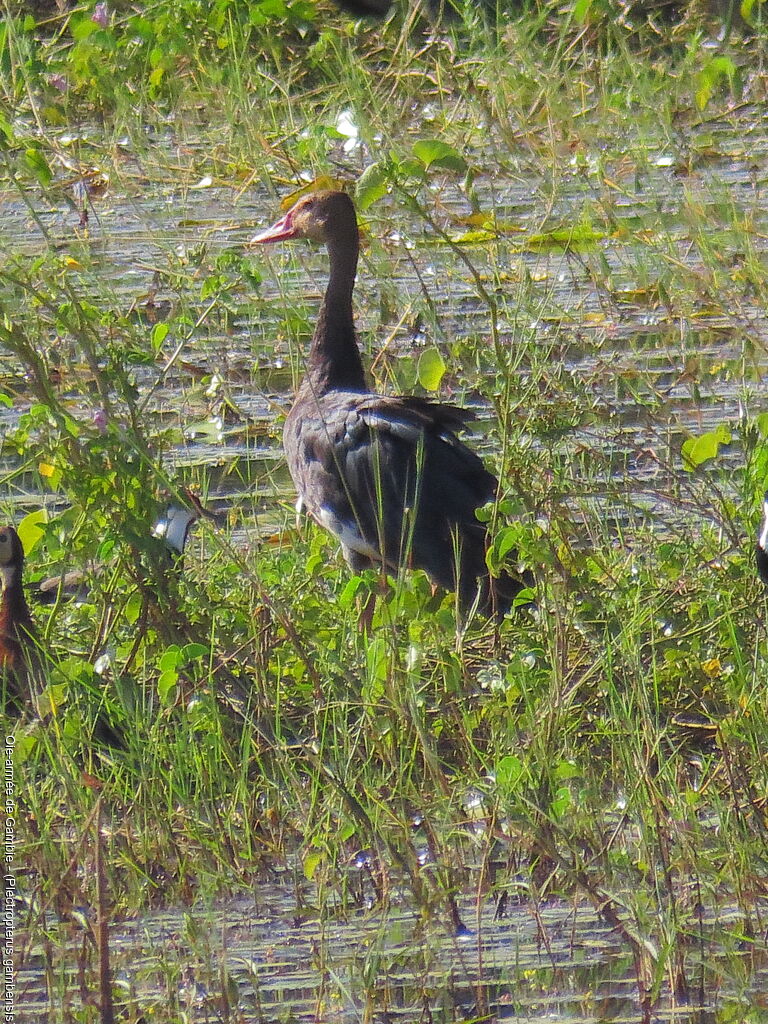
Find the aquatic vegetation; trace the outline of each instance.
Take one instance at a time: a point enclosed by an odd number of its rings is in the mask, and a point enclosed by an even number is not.
[[[686,1001],[755,1008],[761,986],[750,981],[764,948],[766,594],[754,571],[754,542],[768,471],[763,200],[766,153],[761,36],[715,40],[693,25],[665,40],[601,21],[594,3],[552,32],[532,10],[491,26],[471,16],[435,33],[396,15],[374,32],[342,17],[320,27],[313,7],[268,4],[191,7],[72,12],[48,27],[9,17],[1,35],[7,114],[0,123],[0,387],[4,519],[19,525],[30,582],[78,567],[90,578],[87,594],[34,612],[49,657],[45,718],[27,718],[15,732],[23,943],[55,1003],[91,1017],[71,985],[72,948],[58,955],[65,929],[88,927],[81,907],[98,907],[116,924],[121,915],[252,891],[273,873],[292,878],[293,917],[319,929],[314,955],[324,995],[373,1014],[386,1003],[391,947],[375,941],[337,976],[332,924],[359,915],[413,910],[414,1003],[437,1008],[435,955],[417,941],[437,920],[455,945],[474,929],[477,950],[492,913],[522,905],[548,947],[547,901],[586,911],[617,947],[639,1011]],[[502,481],[499,501],[489,512],[489,568],[500,569],[512,548],[537,572],[537,604],[500,624],[462,628],[451,602],[416,571],[390,583],[366,638],[357,621],[378,574],[346,571],[330,538],[295,519],[279,448],[283,414],[302,367],[323,259],[308,251],[244,255],[244,244],[276,202],[314,184],[355,189],[363,220],[361,346],[378,390],[429,392],[479,412],[477,446]],[[147,1002],[144,969],[154,984],[153,1020],[181,1020],[200,978],[164,951],[153,968],[128,963],[114,994],[137,1017]],[[555,954],[545,969],[505,968],[503,991],[467,969],[476,1002],[457,1001],[466,1019],[503,1000],[544,995],[562,983]],[[245,1013],[243,970],[235,977],[190,919],[185,940],[220,1010]],[[188,506],[190,489],[219,519],[201,518],[179,567],[150,528],[170,505]],[[109,750],[92,731],[102,713],[124,733],[126,750]],[[84,979],[99,971],[89,939],[80,955]]]

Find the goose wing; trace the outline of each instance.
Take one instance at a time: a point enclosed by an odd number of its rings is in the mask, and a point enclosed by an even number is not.
[[[287,421],[285,443],[290,467],[301,501],[314,518],[340,540],[348,561],[354,568],[379,563],[393,569],[405,564],[425,569],[434,581],[450,589],[456,586],[458,576],[475,586],[478,576],[485,573],[485,527],[475,517],[475,509],[493,498],[497,482],[478,457],[456,435],[475,415],[468,410],[415,397],[392,398],[373,394],[335,391],[301,404],[300,415],[294,407]]]

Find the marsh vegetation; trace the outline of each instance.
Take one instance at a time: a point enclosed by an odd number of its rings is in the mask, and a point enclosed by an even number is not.
[[[754,31],[736,36],[693,14],[664,33],[595,2],[559,14],[537,6],[493,22],[473,10],[442,28],[400,11],[375,28],[305,2],[186,3],[75,10],[44,19],[9,13],[0,35],[4,113],[0,123],[0,390],[4,516],[23,537],[29,583],[78,567],[89,579],[87,595],[34,610],[47,669],[37,713],[14,723],[21,1009],[35,993],[29,1020],[98,1020],[97,962],[85,908],[101,907],[115,933],[115,1006],[129,1020],[418,1019],[538,1018],[545,1006],[591,1019],[764,1020],[768,681],[765,592],[754,571],[754,537],[768,474],[766,221],[768,76],[759,6],[744,9]],[[329,536],[296,517],[280,446],[282,421],[302,368],[327,264],[321,250],[248,251],[246,239],[273,220],[280,200],[318,182],[354,192],[365,235],[355,297],[364,359],[377,390],[440,396],[478,411],[474,442],[502,481],[488,563],[498,571],[513,548],[536,576],[535,599],[500,624],[457,621],[455,602],[414,571],[391,580],[368,635],[359,629],[360,608],[379,584],[375,572],[351,576]],[[305,1003],[260,998],[273,940],[280,951],[299,945],[313,976]],[[191,491],[215,514],[196,523],[181,565],[172,566],[152,525]],[[239,929],[250,902],[264,928],[258,969],[204,937],[229,915]],[[583,974],[562,969],[594,940],[600,951]],[[121,733],[123,748],[103,744],[94,726],[105,718]],[[356,926],[366,953],[347,956]],[[583,985],[583,999],[546,1002]],[[509,934],[528,930],[525,956]]]

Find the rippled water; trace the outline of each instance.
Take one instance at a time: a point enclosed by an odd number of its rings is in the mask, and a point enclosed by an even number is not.
[[[303,882],[299,904],[293,887],[264,882],[254,894],[210,908],[152,913],[136,920],[114,922],[110,933],[117,998],[140,1006],[147,1019],[178,1006],[193,1021],[223,1020],[221,993],[226,987],[232,1019],[245,1022],[299,1021],[468,1022],[477,1020],[562,1021],[566,1024],[587,1021],[635,1022],[641,1020],[634,981],[632,959],[618,937],[587,906],[549,901],[541,905],[517,905],[513,897],[504,913],[492,898],[462,901],[458,932],[448,912],[436,911],[428,918],[395,906],[391,911],[344,912],[318,923],[317,894]],[[739,1018],[740,1007],[759,1005],[759,993],[768,986],[766,966],[745,948],[724,959],[710,953],[709,940],[714,934],[717,947],[742,927],[736,910],[724,909],[706,919],[706,967],[697,965],[698,951],[692,951],[690,980],[694,989],[705,977],[708,994],[703,1005],[692,991],[688,1005],[659,1004],[653,1019],[689,1024]],[[78,961],[95,967],[95,952],[70,925],[67,947],[49,953],[48,965],[41,949],[34,950],[18,974],[24,1020],[45,1020],[48,1004],[45,977],[53,984],[55,1012],[78,1005]]]
[[[730,230],[732,220],[750,221],[751,259],[764,256],[766,219],[762,195],[768,179],[768,130],[758,110],[744,109],[736,122],[712,123],[629,164],[621,152],[600,151],[564,169],[547,224],[570,226],[608,213],[609,235],[581,253],[525,243],[541,229],[543,197],[549,194],[547,168],[538,176],[504,152],[504,172],[479,176],[474,185],[478,203],[511,229],[492,244],[465,249],[483,280],[508,282],[498,295],[501,344],[511,347],[530,337],[594,396],[592,423],[571,428],[568,437],[606,455],[605,474],[627,477],[637,489],[664,476],[648,452],[649,448],[679,467],[679,446],[689,431],[698,433],[759,408],[768,332],[764,310],[742,290],[730,316],[706,302],[707,273],[692,218],[697,208],[722,211],[722,237],[708,239],[737,277],[744,238]],[[258,295],[237,291],[205,317],[206,301],[187,294],[193,314],[204,315],[150,406],[160,418],[179,419],[189,434],[168,459],[171,467],[210,466],[212,494],[235,496],[244,484],[266,507],[290,488],[280,465],[278,412],[286,407],[302,359],[282,319],[314,308],[324,285],[326,255],[298,245],[253,253],[252,264],[264,276]],[[208,269],[223,250],[241,252],[255,227],[271,222],[279,211],[275,198],[254,190],[238,190],[200,173],[205,150],[170,131],[156,135],[139,156],[126,139],[116,155],[111,187],[105,198],[95,200],[87,241],[77,238],[77,214],[65,201],[53,208],[31,195],[38,222],[17,195],[7,190],[0,203],[0,248],[32,255],[49,246],[90,260],[90,272],[117,313],[153,320],[178,312],[180,298],[156,279],[155,270],[202,261]],[[361,336],[371,358],[385,342],[389,362],[377,361],[378,371],[396,369],[420,346],[489,338],[489,317],[472,278],[456,255],[401,206],[381,204],[369,211],[370,233],[383,240],[384,250],[363,254],[356,297]],[[701,278],[701,297],[692,300],[689,315],[671,315],[657,287],[665,266],[689,272],[692,289]],[[214,374],[230,404],[219,434],[193,433],[214,407],[193,383]],[[436,217],[456,239],[466,230],[457,220],[468,213],[466,201],[446,183]],[[721,370],[742,360],[751,365],[750,376]],[[9,423],[25,407],[19,403],[3,414]],[[423,327],[422,314],[428,305],[434,324]],[[595,286],[596,267],[611,288]],[[488,166],[499,155],[490,139]],[[166,341],[166,355],[178,339]]]
[[[614,226],[607,237],[581,253],[526,245],[528,234],[539,232],[550,179],[504,152],[501,172],[480,174],[474,183],[479,203],[516,228],[491,245],[465,249],[484,282],[505,281],[497,295],[501,345],[511,347],[530,337],[595,401],[592,420],[566,429],[568,440],[605,456],[594,479],[621,480],[640,504],[657,506],[672,477],[683,477],[678,450],[684,437],[762,410],[768,329],[765,310],[742,288],[728,314],[705,300],[708,275],[690,211],[722,209],[723,235],[706,239],[737,278],[743,259],[765,260],[767,242],[768,126],[761,111],[744,109],[732,121],[707,125],[629,165],[609,146],[587,158],[603,161],[603,185],[576,160],[563,173],[549,221],[578,224],[587,207],[597,216],[610,199]],[[485,1018],[528,1021],[639,1020],[630,960],[619,939],[583,906],[517,907],[498,920],[491,899],[460,906],[467,933],[458,936],[447,915],[424,921],[408,910],[360,913],[319,925],[307,893],[299,912],[292,891],[269,884],[247,898],[206,910],[158,913],[112,925],[113,957],[119,988],[139,999],[149,1020],[151,1004],[183,1006],[190,1020],[221,1020],[221,964],[234,981],[240,1021],[466,1021]],[[206,301],[187,286],[183,297],[155,278],[158,269],[206,264],[228,248],[240,252],[256,227],[270,223],[279,210],[274,196],[204,179],[205,149],[170,131],[157,134],[138,155],[127,141],[117,153],[110,192],[96,202],[87,240],[77,236],[77,214],[64,199],[54,207],[31,195],[38,221],[12,189],[0,196],[0,250],[32,256],[50,246],[88,264],[96,296],[121,315],[150,323],[174,317],[183,301],[201,320],[149,408],[159,422],[181,423],[188,436],[164,458],[171,471],[204,467],[214,502],[232,503],[248,492],[250,508],[265,524],[291,490],[280,452],[279,413],[286,408],[302,363],[285,315],[298,319],[319,299],[325,280],[326,256],[301,245],[252,255],[264,281],[256,294],[236,291],[205,317]],[[384,247],[363,252],[356,295],[360,332],[371,360],[386,341],[390,372],[427,344],[450,346],[489,338],[488,311],[462,261],[402,207],[381,203],[365,217]],[[95,955],[82,933],[53,924],[65,946],[48,966],[43,949],[35,948],[20,972],[22,1020],[46,1020],[47,990],[78,1003],[77,957]],[[739,1000],[768,989],[765,971],[736,975],[733,949],[720,974],[716,954],[706,960],[706,1008],[660,1009],[655,1018],[687,1022],[739,1018]],[[655,286],[664,265],[690,273],[691,303],[685,315],[671,315]],[[12,360],[0,355],[0,383],[12,383],[18,400],[0,413],[0,426],[12,426],[31,400]],[[455,238],[467,230],[455,219],[468,213],[465,201],[446,184],[437,217]],[[36,503],[31,472],[2,496],[6,503]],[[739,218],[750,222],[748,255],[728,225]],[[193,429],[216,414],[222,417],[220,438]],[[711,928],[726,930],[737,918],[728,911]],[[216,396],[204,394],[214,373],[222,380]],[[13,473],[19,463],[5,452],[0,468]],[[742,361],[750,373],[725,372],[718,368]],[[137,371],[144,386],[156,378],[155,369]],[[493,168],[496,152],[491,138],[485,166]],[[595,286],[598,269],[611,288]],[[166,356],[179,339],[167,340]]]

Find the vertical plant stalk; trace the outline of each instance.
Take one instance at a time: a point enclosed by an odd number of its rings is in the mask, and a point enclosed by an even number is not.
[[[102,832],[102,800],[100,795],[97,800],[95,822],[95,868],[97,891],[97,936],[99,963],[100,1024],[114,1024],[114,1011],[113,1007],[109,941],[109,923],[107,907],[107,885],[104,861],[104,842]]]

